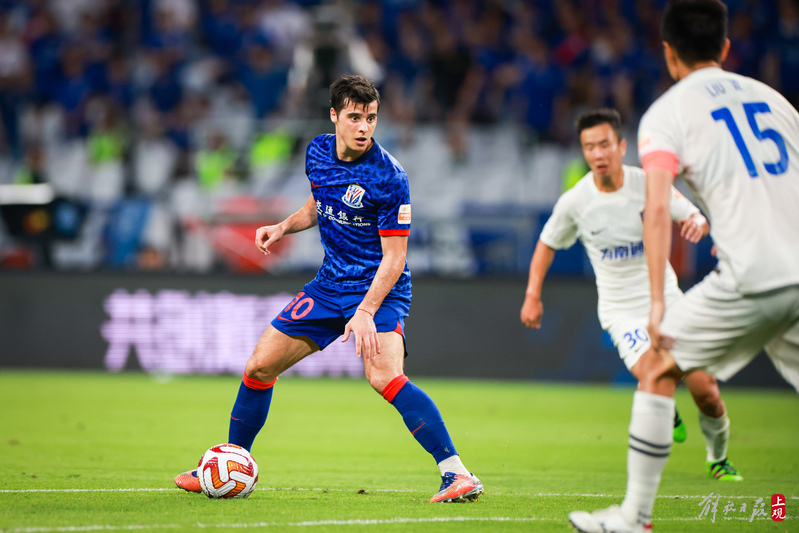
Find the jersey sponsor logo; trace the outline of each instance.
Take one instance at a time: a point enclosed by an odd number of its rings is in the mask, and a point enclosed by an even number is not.
[[[346,192],[342,197],[342,201],[348,206],[354,208],[359,209],[363,207],[362,201],[365,196],[365,189],[356,184],[350,184]]]
[[[411,224],[411,204],[403,204],[399,206],[398,217],[398,224]]]
[[[623,245],[612,248],[604,248],[601,250],[602,254],[601,261],[625,261],[642,257],[644,254],[644,243],[641,241],[627,245]]]

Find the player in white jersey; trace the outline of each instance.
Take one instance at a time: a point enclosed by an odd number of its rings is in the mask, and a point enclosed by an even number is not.
[[[541,296],[543,282],[557,250],[569,248],[579,239],[585,247],[595,273],[598,293],[598,314],[601,325],[610,335],[624,363],[636,378],[640,377],[638,361],[651,347],[646,330],[650,308],[649,274],[644,251],[642,215],[645,201],[645,176],[643,170],[621,164],[627,148],[622,136],[620,116],[616,110],[602,109],[584,114],[577,120],[577,130],[584,156],[591,171],[559,199],[542,231],[531,261],[528,284],[521,312],[521,323],[532,329],[540,328],[543,311]],[[739,481],[743,478],[726,458],[729,436],[729,420],[714,377],[699,371],[687,377],[685,382],[700,410],[699,421],[706,442],[708,471],[714,479]],[[698,209],[676,190],[671,189],[670,216],[680,224],[682,237],[695,243],[708,232],[707,222]],[[682,297],[673,269],[666,263],[666,298],[670,305]],[[685,440],[685,426],[675,410],[673,439],[679,443]]]
[[[682,375],[703,368],[723,378],[732,375],[764,348],[780,373],[799,391],[799,166],[799,114],[781,95],[759,82],[720,70],[729,48],[726,7],[718,0],[671,0],[664,10],[662,26],[666,64],[676,84],[652,105],[639,124],[639,149],[646,174],[646,215],[644,223],[644,239],[651,276],[652,305],[648,328],[654,349],[641,357],[640,389],[634,396],[630,429],[627,488],[623,504],[591,513],[579,511],[569,514],[570,522],[581,532],[638,532],[651,530],[651,515],[659,483],[670,449],[674,388]],[[665,307],[663,271],[671,241],[668,199],[675,176],[681,175],[695,192],[711,222],[719,263],[718,268],[671,307]]]

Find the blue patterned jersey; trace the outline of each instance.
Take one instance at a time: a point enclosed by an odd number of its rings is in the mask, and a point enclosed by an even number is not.
[[[311,183],[312,193],[316,202],[318,225],[326,256],[316,278],[321,284],[345,290],[366,291],[370,287],[382,258],[381,236],[406,236],[410,234],[411,211],[407,175],[398,162],[375,141],[370,149],[356,161],[341,161],[336,154],[336,136],[327,134],[316,137],[308,146],[306,153],[306,173]],[[410,273],[407,263],[393,290],[411,290]]]

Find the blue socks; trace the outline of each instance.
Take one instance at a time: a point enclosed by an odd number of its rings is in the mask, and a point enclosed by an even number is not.
[[[422,390],[416,386],[404,375],[400,375],[390,382],[382,392],[383,397],[393,405],[401,415],[406,426],[414,437],[426,451],[432,455],[437,464],[457,453],[438,409],[432,399]],[[231,414],[228,442],[250,450],[255,438],[265,423],[271,403],[274,381],[269,384],[244,376]]]
[[[407,376],[401,375],[390,382],[382,392],[383,397],[397,409],[402,416],[406,426],[414,437],[426,451],[432,455],[437,463],[457,454],[437,406],[427,394],[408,380]]]
[[[250,378],[245,374],[241,383],[238,394],[231,413],[228,442],[250,450],[255,438],[267,419],[272,397],[273,386],[276,380],[270,383],[266,383]]]

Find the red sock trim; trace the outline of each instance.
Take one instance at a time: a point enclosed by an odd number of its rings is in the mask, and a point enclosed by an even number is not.
[[[393,379],[384,389],[382,392],[382,395],[387,402],[392,402],[397,394],[400,390],[409,380],[409,379],[406,375],[402,374]]]
[[[243,377],[243,382],[245,386],[251,389],[256,390],[266,390],[270,388],[274,385],[277,380],[277,378],[271,382],[267,383],[251,378],[244,374]]]

